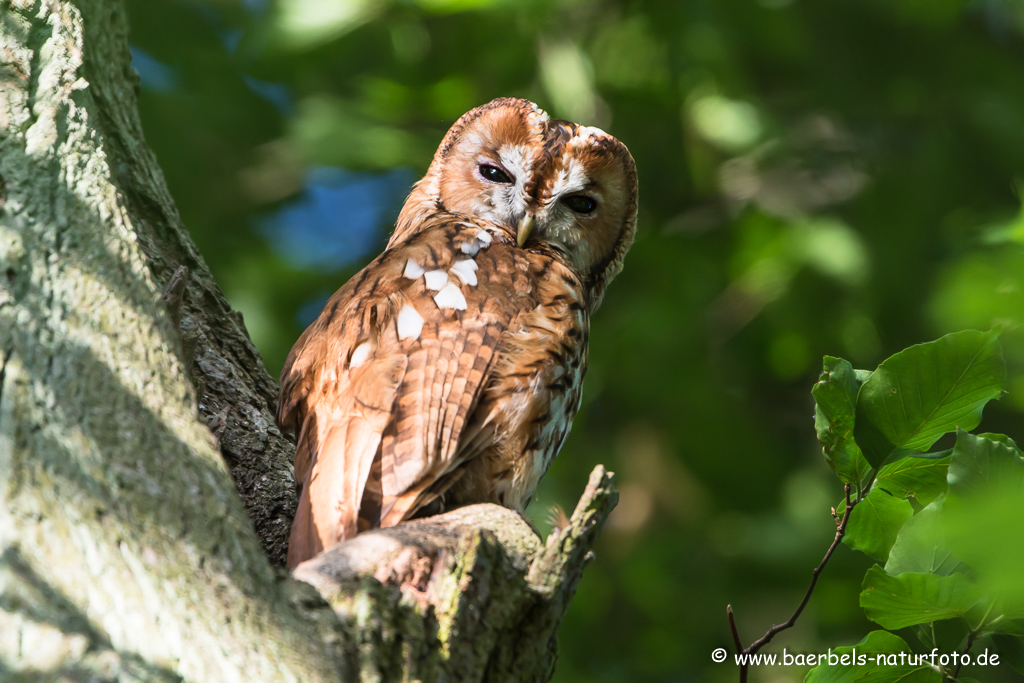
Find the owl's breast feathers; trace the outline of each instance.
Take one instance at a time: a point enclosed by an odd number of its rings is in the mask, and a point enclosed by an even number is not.
[[[289,567],[364,529],[393,525],[418,513],[470,502],[494,502],[522,510],[564,440],[579,404],[589,328],[588,308],[580,278],[555,252],[542,248],[519,250],[511,234],[484,221],[440,216],[415,235],[386,251],[338,291],[292,349],[284,367],[278,422],[299,434],[294,470],[302,491],[290,542]]]

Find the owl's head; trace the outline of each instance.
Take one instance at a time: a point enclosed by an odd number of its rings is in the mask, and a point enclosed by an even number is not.
[[[483,218],[507,229],[524,249],[543,243],[562,254],[593,289],[595,306],[609,281],[618,273],[634,235],[637,204],[637,181],[634,161],[622,142],[598,129],[554,119],[526,99],[500,98],[466,113],[452,126],[435,155],[428,172],[410,195],[400,216],[391,244],[405,240],[428,215],[438,211]]]

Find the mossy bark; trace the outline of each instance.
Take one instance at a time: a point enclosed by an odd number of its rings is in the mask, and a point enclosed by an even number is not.
[[[597,472],[570,526],[544,546],[507,511],[448,525],[443,544],[409,529],[401,562],[390,556],[351,574],[322,574],[318,584],[333,605],[280,570],[294,504],[290,443],[272,424],[276,390],[236,313],[232,312],[182,225],[139,124],[123,4],[110,0],[0,0],[0,680],[56,679],[241,681],[324,680],[546,680],[554,663],[554,634],[601,522],[614,502],[609,475]]]

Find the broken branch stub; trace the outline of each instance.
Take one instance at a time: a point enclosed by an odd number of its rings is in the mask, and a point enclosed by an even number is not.
[[[349,675],[379,680],[466,681],[547,681],[552,675],[557,652],[556,633],[585,566],[593,558],[592,547],[605,520],[618,500],[611,473],[598,465],[566,528],[552,532],[544,544],[534,529],[519,513],[494,504],[479,504],[357,536],[296,567],[292,576],[313,585],[340,618],[339,646]]]

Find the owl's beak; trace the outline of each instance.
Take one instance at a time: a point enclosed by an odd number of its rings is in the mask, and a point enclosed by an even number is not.
[[[535,225],[534,217],[530,214],[526,214],[520,221],[517,228],[517,243],[519,247],[522,247],[527,241],[533,232]]]

